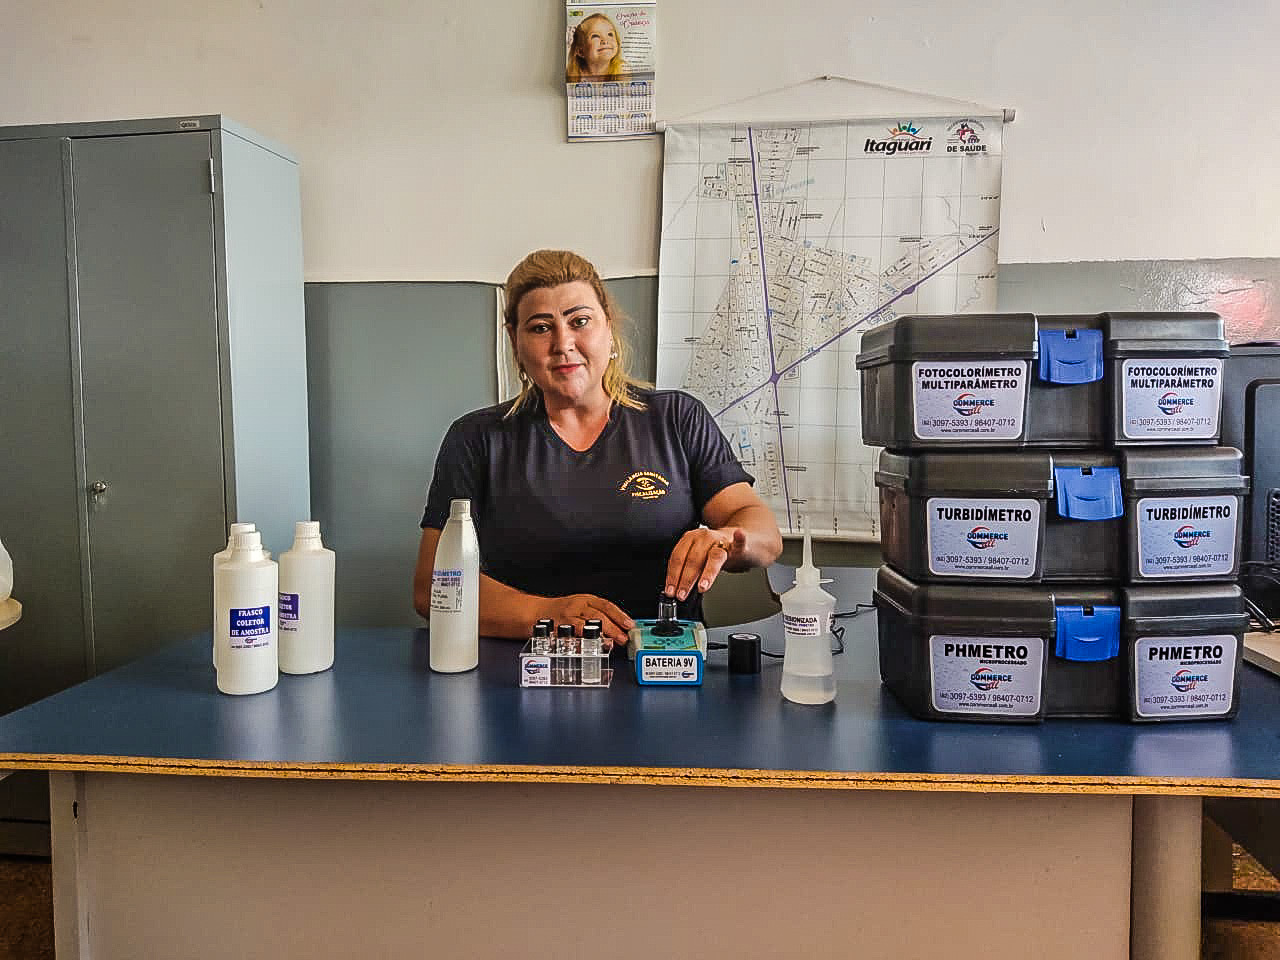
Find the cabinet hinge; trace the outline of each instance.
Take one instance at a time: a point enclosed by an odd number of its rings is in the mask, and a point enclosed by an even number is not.
[[[209,172],[210,194],[217,194],[217,183],[214,158],[209,158]]]

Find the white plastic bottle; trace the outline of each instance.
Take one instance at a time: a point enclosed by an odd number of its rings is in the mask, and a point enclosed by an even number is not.
[[[797,569],[793,588],[780,597],[784,626],[785,642],[781,689],[782,694],[786,699],[803,704],[820,704],[832,701],[836,695],[830,632],[836,599],[821,588],[820,571],[813,566],[811,540],[806,520],[802,517],[803,547],[802,565]]]
[[[292,547],[279,556],[279,669],[288,674],[308,674],[330,669],[334,659],[334,615],[335,553],[323,546],[318,521],[303,521],[295,523],[295,538]]]
[[[233,548],[233,539],[236,533],[256,531],[256,524],[249,522],[234,522],[230,525],[226,549],[213,554],[213,567],[215,578],[217,569],[231,557]],[[212,661],[215,669],[217,665],[217,645],[216,640],[212,645]],[[270,553],[264,550],[263,554],[266,559],[270,559]],[[215,603],[215,623],[217,606]]]
[[[429,624],[429,664],[432,671],[452,673],[470,670],[478,666],[479,558],[478,542],[467,499],[453,499],[450,514],[436,547],[431,592]]]
[[[273,688],[278,680],[278,636],[277,629],[278,569],[276,563],[265,558],[259,532],[234,533],[231,557],[216,568],[214,575],[214,628],[218,689],[224,693],[240,695],[259,693]]]

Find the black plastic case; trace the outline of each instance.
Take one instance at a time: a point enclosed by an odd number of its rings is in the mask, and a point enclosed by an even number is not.
[[[1039,316],[1032,314],[975,314],[901,317],[864,333],[856,363],[861,375],[862,424],[864,442],[897,450],[1011,447],[1097,447],[1145,445],[1216,445],[1220,434],[1223,361],[1229,352],[1221,317],[1208,313],[1109,313],[1090,316]]]
[[[1238,586],[1224,583],[1125,587],[1083,584],[1053,584],[986,587],[976,596],[972,585],[916,583],[887,566],[880,567],[873,599],[877,608],[880,671],[883,682],[912,714],[923,719],[992,722],[1032,722],[1055,717],[1126,718],[1141,722],[1231,718],[1238,708],[1238,672],[1248,618]]]

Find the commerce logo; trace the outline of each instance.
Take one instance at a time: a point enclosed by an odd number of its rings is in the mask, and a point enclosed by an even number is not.
[[[878,153],[890,156],[902,152],[922,153],[931,150],[933,138],[921,135],[921,128],[909,121],[904,121],[889,129],[889,137],[878,139],[870,137],[865,140],[863,153]]]
[[[993,547],[997,541],[1008,540],[1008,534],[991,531],[987,526],[976,526],[970,530],[966,536],[968,543],[976,549],[983,550]]]
[[[535,676],[549,671],[549,662],[543,660],[527,659],[524,663],[524,669],[526,673],[531,676]]]
[[[1186,407],[1194,406],[1195,402],[1194,398],[1188,397],[1179,397],[1175,392],[1166,392],[1157,401],[1157,405],[1161,412],[1167,415],[1174,415],[1182,411]]]
[[[637,471],[629,475],[619,486],[619,492],[627,494],[634,499],[643,500],[655,500],[668,494],[669,480],[660,474],[652,471]]]
[[[1195,689],[1198,682],[1208,682],[1209,676],[1202,674],[1194,674],[1185,668],[1176,672],[1170,679],[1172,685],[1178,692],[1186,692]]]
[[[947,153],[975,154],[987,153],[987,145],[982,142],[981,135],[984,130],[984,126],[980,121],[972,119],[962,119],[951,124],[948,128]]]
[[[982,667],[971,674],[970,681],[973,686],[979,690],[988,691],[998,688],[1001,682],[1011,682],[1014,678],[1009,674],[998,674],[986,667]]]
[[[969,393],[962,393],[955,398],[952,405],[957,412],[966,417],[972,416],[984,408],[995,407],[995,399],[981,398]]]
[[[1185,550],[1198,545],[1202,539],[1211,539],[1212,532],[1208,530],[1198,530],[1190,525],[1184,525],[1174,532],[1173,539],[1178,546]]]

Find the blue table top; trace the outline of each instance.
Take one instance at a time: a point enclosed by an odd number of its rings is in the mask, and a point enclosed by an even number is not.
[[[207,637],[193,637],[0,719],[0,768],[351,779],[567,781],[1047,792],[1187,793],[1213,795],[1280,796],[1280,680],[1246,664],[1241,671],[1241,707],[1235,721],[1135,725],[1122,722],[1054,720],[1036,725],[925,722],[912,718],[879,683],[873,611],[845,622],[847,651],[836,658],[837,702],[817,707],[787,703],[779,693],[781,661],[766,659],[759,675],[730,675],[725,650],[711,652],[702,688],[640,688],[625,660],[615,657],[616,676],[610,689],[520,688],[516,642],[482,639],[479,670],[454,676],[429,672],[425,629],[340,629],[334,669],[311,676],[282,676],[275,690],[246,698],[217,693]],[[842,610],[870,597],[873,570],[844,575],[836,587]],[[766,650],[782,651],[781,627],[777,617],[740,627],[762,634]],[[709,638],[722,640],[730,629],[712,629]]]

